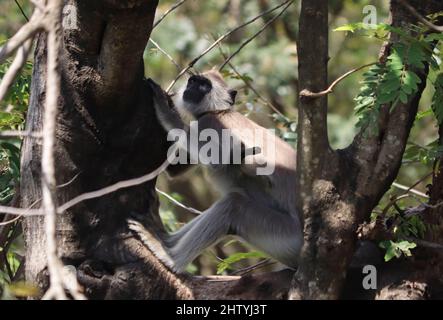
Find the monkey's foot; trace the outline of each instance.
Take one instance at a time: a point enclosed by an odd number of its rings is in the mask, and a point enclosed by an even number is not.
[[[167,267],[172,270],[176,271],[174,267],[174,261],[169,254],[162,244],[160,240],[147,229],[139,222],[135,220],[129,219],[127,220],[129,229],[133,231],[140,239],[147,248]]]

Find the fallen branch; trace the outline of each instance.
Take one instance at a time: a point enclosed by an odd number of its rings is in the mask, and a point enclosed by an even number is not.
[[[166,159],[158,168],[151,172],[143,176],[139,177],[118,182],[114,184],[98,190],[84,193],[76,197],[65,203],[56,210],[60,214],[76,205],[81,202],[92,199],[101,197],[108,194],[112,193],[121,189],[139,185],[154,179],[168,167],[170,163],[169,159]],[[171,154],[175,154],[174,152]]]

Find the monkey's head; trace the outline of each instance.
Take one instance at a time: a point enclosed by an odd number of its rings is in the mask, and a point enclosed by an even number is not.
[[[193,75],[188,79],[187,84],[182,87],[178,92],[175,99],[175,105],[182,111],[188,112],[197,118],[201,115],[207,112],[230,110],[234,104],[237,91],[230,89],[218,71],[213,70],[197,75]]]

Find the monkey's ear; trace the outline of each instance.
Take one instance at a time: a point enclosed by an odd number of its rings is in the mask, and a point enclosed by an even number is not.
[[[231,105],[234,105],[235,103],[236,96],[237,94],[237,90],[235,90],[231,89],[230,91],[229,89],[229,94],[231,98]]]

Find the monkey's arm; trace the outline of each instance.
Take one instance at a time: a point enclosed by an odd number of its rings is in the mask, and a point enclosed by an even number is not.
[[[153,91],[154,106],[156,111],[157,118],[166,131],[169,131],[173,129],[181,129],[187,132],[189,131],[189,127],[183,121],[180,115],[174,106],[169,96],[164,92],[162,88],[151,79],[147,79],[148,83]]]

